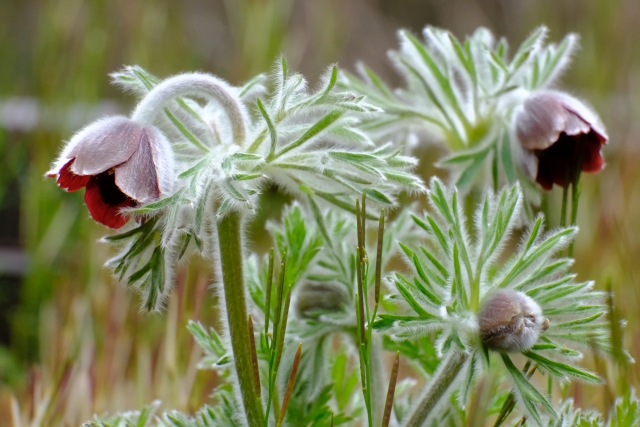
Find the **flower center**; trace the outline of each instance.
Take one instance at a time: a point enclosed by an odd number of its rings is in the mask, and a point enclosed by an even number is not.
[[[98,186],[101,198],[108,205],[113,206],[117,206],[124,202],[128,198],[126,194],[123,193],[115,183],[115,170],[112,168],[95,176]]]

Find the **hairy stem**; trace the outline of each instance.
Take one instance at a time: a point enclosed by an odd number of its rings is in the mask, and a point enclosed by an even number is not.
[[[261,403],[256,394],[254,380],[247,310],[245,285],[243,278],[243,263],[241,239],[242,228],[240,214],[236,212],[232,212],[218,221],[218,235],[228,326],[231,342],[234,363],[248,425],[252,427],[261,427],[264,423]]]
[[[151,124],[167,103],[177,98],[187,96],[205,97],[217,101],[225,111],[231,123],[234,143],[241,145],[245,140],[248,117],[246,110],[235,89],[224,81],[212,75],[196,73],[189,73],[171,77],[163,81],[152,89],[140,102],[133,113],[131,119],[138,122]]]
[[[405,426],[408,427],[420,427],[438,403],[447,393],[460,372],[469,355],[462,352],[454,351],[443,361],[435,374],[431,379],[427,387],[426,391],[420,399],[418,403],[414,408]]]

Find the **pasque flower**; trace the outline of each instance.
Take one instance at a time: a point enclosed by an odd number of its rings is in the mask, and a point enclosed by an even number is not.
[[[562,92],[542,90],[532,93],[515,114],[515,131],[520,144],[524,151],[523,161],[525,169],[544,189],[550,190],[554,184],[565,187],[572,182],[580,171],[589,172],[599,172],[604,166],[604,160],[601,153],[601,148],[608,140],[606,132],[598,116],[588,107],[578,100]]]
[[[501,289],[493,292],[486,298],[478,314],[478,321],[481,339],[483,343],[488,349],[509,352],[519,352],[531,348],[536,342],[541,332],[547,329],[549,325],[549,321],[543,317],[541,307],[531,298],[523,293],[508,289]]]
[[[98,222],[114,229],[122,227],[130,219],[120,210],[152,202],[169,192],[174,179],[173,154],[168,141],[161,131],[152,126],[144,125],[123,116],[111,116],[97,121],[84,128],[72,137],[46,176],[56,178],[59,186],[68,191],[76,191],[86,186],[85,201],[92,217]]]

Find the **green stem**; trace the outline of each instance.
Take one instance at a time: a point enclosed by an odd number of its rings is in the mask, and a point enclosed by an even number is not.
[[[388,386],[387,381],[385,381],[386,369],[383,356],[382,336],[378,335],[372,336],[370,332],[369,337],[369,367],[370,375],[369,380],[371,396],[370,394],[372,409],[372,421],[374,426],[378,426],[382,425],[385,408],[386,395]]]
[[[442,361],[438,370],[429,383],[428,387],[417,405],[413,410],[405,427],[420,427],[437,404],[447,393],[460,372],[469,355],[463,352],[453,351],[446,359]]]
[[[236,372],[248,425],[252,427],[261,427],[263,423],[263,413],[261,403],[256,394],[254,384],[247,310],[246,295],[243,273],[243,262],[241,238],[242,228],[240,214],[236,212],[231,212],[218,221],[218,237],[228,325]]]
[[[578,207],[580,195],[580,186],[579,182],[580,172],[578,172],[576,178],[572,184],[572,200],[571,223],[572,227],[577,225],[577,221]],[[572,258],[575,242],[575,237],[571,243],[568,250],[568,256]]]
[[[568,200],[568,188],[569,184],[565,182],[565,186],[563,187],[562,198],[561,215],[560,220],[560,224],[561,228],[566,226],[566,219]]]

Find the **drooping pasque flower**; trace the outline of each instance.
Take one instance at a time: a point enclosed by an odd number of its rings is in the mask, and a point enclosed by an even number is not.
[[[46,176],[56,178],[59,186],[68,191],[76,191],[86,186],[84,198],[90,213],[94,220],[111,228],[117,229],[125,225],[130,218],[120,210],[156,201],[171,190],[174,178],[174,163],[172,150],[167,139],[160,130],[152,126],[140,124],[124,116],[112,116],[97,121],[84,128],[72,137]]]
[[[580,171],[593,173],[603,169],[604,161],[601,151],[602,145],[607,143],[608,137],[602,123],[596,113],[577,99],[565,93],[547,90],[532,92],[515,115],[515,129],[518,140],[524,151],[523,164],[528,174],[546,190],[550,190],[554,183],[563,187],[568,186]]]

